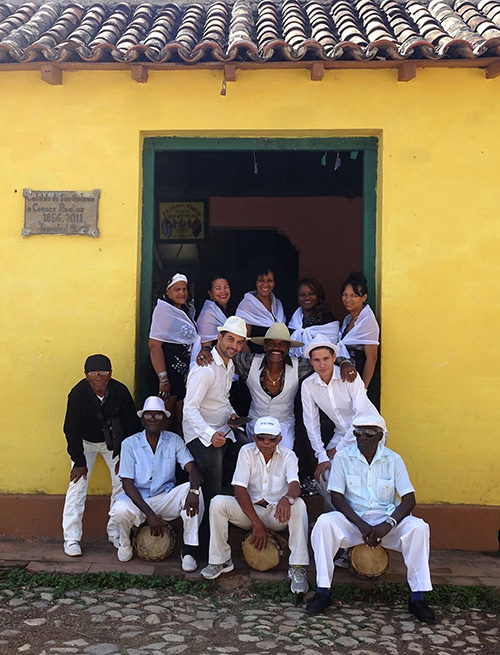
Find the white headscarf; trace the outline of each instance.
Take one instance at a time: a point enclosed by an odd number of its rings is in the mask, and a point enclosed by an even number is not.
[[[239,304],[236,311],[236,315],[244,319],[246,323],[250,325],[269,328],[276,322],[286,323],[286,319],[281,301],[275,297],[273,293],[270,294],[271,300],[271,312],[257,299],[256,292],[247,292],[242,300]]]
[[[340,332],[340,338],[338,342],[339,348],[339,356],[345,357],[349,357],[347,346],[352,345],[379,345],[379,337],[380,329],[375,316],[369,305],[365,305],[356,320],[353,328],[342,338],[343,333],[351,319],[350,313],[345,317]]]
[[[153,313],[149,338],[168,343],[191,345],[199,338],[197,332],[195,324],[190,319],[185,312],[179,309],[167,302],[159,299]]]
[[[300,348],[294,348],[290,350],[290,355],[296,357],[303,356],[304,350],[318,334],[324,335],[327,341],[336,344],[339,337],[339,322],[335,321],[321,325],[316,325],[303,328],[303,310],[299,307],[293,315],[288,326],[291,333],[291,339],[303,342],[304,346]]]

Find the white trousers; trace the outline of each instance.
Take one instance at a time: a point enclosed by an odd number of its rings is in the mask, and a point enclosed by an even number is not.
[[[324,504],[324,512],[331,512],[336,510],[332,503],[331,498],[331,492],[327,489],[329,480],[330,473],[331,469],[325,471],[326,480],[323,479],[323,477],[320,477],[320,481],[315,481],[316,488],[320,495],[323,496]],[[328,460],[331,462],[333,460]]]
[[[70,482],[66,494],[62,522],[64,541],[71,542],[79,542],[82,537],[82,523],[90,477],[98,454],[102,456],[109,470],[111,478],[112,490],[110,501],[111,508],[118,495],[123,491],[120,479],[115,473],[115,466],[118,459],[113,457],[113,452],[107,449],[106,442],[94,443],[83,440],[83,449],[86,459],[87,471],[87,479],[81,477],[76,483]],[[118,531],[111,518],[107,525],[107,532],[110,542],[118,535]]]
[[[430,591],[432,588],[429,565],[429,539],[430,533],[428,524],[421,519],[411,516],[407,516],[383,538],[381,543],[385,548],[398,551],[402,553],[407,569],[407,580],[412,591]],[[318,518],[311,535],[311,541],[314,552],[315,563],[317,575],[316,579],[318,587],[330,588],[334,572],[334,558],[339,548],[347,548],[363,543],[362,537],[358,528],[341,513],[336,511],[323,514]]]
[[[187,482],[176,487],[170,491],[151,497],[145,497],[144,500],[159,517],[167,521],[175,519],[181,516],[183,523],[183,539],[185,545],[198,546],[198,530],[203,516],[204,506],[203,498],[200,492],[199,512],[195,517],[188,516],[184,508],[191,485]],[[121,546],[130,546],[130,532],[133,525],[138,526],[146,520],[145,514],[138,508],[128,496],[122,494],[113,505],[110,511],[110,515],[119,531]]]
[[[229,522],[245,529],[252,529],[252,522],[243,511],[235,497],[219,495],[212,500],[210,507],[210,531],[209,564],[220,564],[226,562],[231,556],[231,550],[228,544],[228,536]],[[308,538],[308,518],[306,505],[302,499],[297,498],[291,509],[291,516],[288,524],[281,524],[274,516],[276,505],[270,505],[265,508],[254,504],[255,511],[266,527],[275,531],[283,530],[288,525],[289,533],[290,565],[309,565]]]

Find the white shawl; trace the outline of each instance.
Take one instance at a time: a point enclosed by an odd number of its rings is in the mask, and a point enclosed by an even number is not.
[[[247,292],[242,300],[239,304],[236,310],[236,315],[244,319],[248,325],[270,328],[276,322],[286,323],[286,319],[281,301],[275,297],[271,292],[272,311],[270,313],[267,309],[256,297],[256,292]]]
[[[324,335],[331,343],[336,344],[339,337],[339,321],[334,321],[326,324],[310,326],[306,328],[302,328],[303,320],[303,310],[299,307],[293,315],[288,326],[291,333],[291,339],[298,341],[303,342],[304,346],[300,348],[292,348],[289,354],[293,357],[302,357],[304,350],[318,334]]]
[[[202,308],[198,317],[197,326],[199,337],[193,346],[191,354],[190,367],[196,362],[196,358],[201,348],[201,344],[205,342],[210,342],[217,339],[219,333],[216,327],[224,325],[226,317],[218,305],[213,300],[206,300]]]
[[[149,338],[163,342],[190,345],[196,342],[199,337],[197,333],[195,324],[188,317],[185,312],[177,308],[165,301],[159,299],[153,313]]]
[[[356,320],[353,328],[342,338],[341,336],[352,318],[349,313],[344,320],[340,332],[340,338],[338,342],[339,348],[339,356],[349,357],[349,353],[346,346],[353,345],[379,345],[379,336],[380,330],[375,316],[369,305],[365,305]]]

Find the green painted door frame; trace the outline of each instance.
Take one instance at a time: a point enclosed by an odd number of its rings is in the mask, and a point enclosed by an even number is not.
[[[138,366],[142,365],[148,355],[147,345],[151,314],[153,267],[153,245],[155,213],[154,208],[154,160],[156,151],[205,151],[210,150],[245,151],[274,150],[314,150],[323,151],[332,150],[363,151],[363,268],[371,294],[371,306],[376,308],[375,264],[376,246],[376,198],[378,141],[376,137],[288,138],[257,138],[152,137],[144,139],[143,152],[143,202],[141,244],[140,317],[139,321]],[[142,399],[141,381],[143,377],[138,369],[139,395]]]

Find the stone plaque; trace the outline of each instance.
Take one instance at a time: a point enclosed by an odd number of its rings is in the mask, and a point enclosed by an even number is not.
[[[94,237],[99,237],[99,231],[97,225],[100,190],[86,191],[36,191],[24,188],[23,193],[25,200],[24,226],[22,235],[26,237],[32,235],[46,234],[59,235],[82,235]]]

